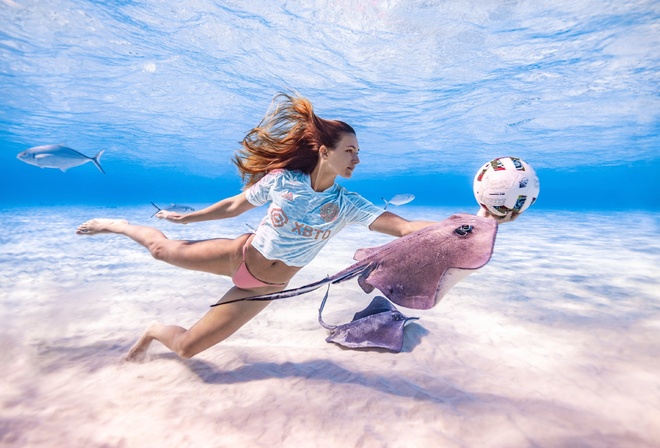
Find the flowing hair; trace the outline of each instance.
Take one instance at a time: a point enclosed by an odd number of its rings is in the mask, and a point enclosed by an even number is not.
[[[355,130],[349,125],[339,120],[325,120],[315,115],[312,104],[305,98],[281,93],[275,96],[269,110],[258,126],[249,131],[241,142],[242,148],[236,151],[232,160],[239,170],[245,188],[252,186],[270,171],[278,169],[295,170],[310,174],[316,165],[319,158],[319,147],[335,148],[342,135],[348,133],[355,135]]]

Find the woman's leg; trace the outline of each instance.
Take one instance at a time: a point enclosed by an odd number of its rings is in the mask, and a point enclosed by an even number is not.
[[[232,275],[242,260],[242,248],[250,234],[243,235],[236,239],[215,239],[195,241],[170,240],[159,230],[152,227],[133,225],[124,220],[102,219],[93,219],[79,226],[76,233],[83,235],[93,235],[101,233],[112,233],[127,236],[148,249],[154,258],[182,268],[201,271],[228,276]]]
[[[189,358],[226,339],[265,308],[271,302],[267,301],[242,301],[219,305],[212,308],[196,323],[189,329],[172,325],[164,325],[157,322],[152,322],[138,341],[130,350],[126,357],[127,361],[138,361],[144,358],[151,342],[157,340],[181,357]],[[233,287],[223,296],[222,301],[229,301],[241,298],[283,290],[285,287],[277,287],[261,288],[257,291],[253,290],[245,290]]]

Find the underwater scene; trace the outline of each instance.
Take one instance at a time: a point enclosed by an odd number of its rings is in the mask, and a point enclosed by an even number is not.
[[[660,347],[656,341],[660,325],[660,96],[660,4],[653,1],[310,1],[185,1],[174,4],[152,1],[0,0],[0,314],[4,323],[0,329],[0,446],[15,447],[274,447],[566,447],[655,447],[660,445]],[[475,180],[507,165],[536,173],[515,181],[521,189],[506,206],[524,211],[512,222],[499,223],[487,263],[473,270],[426,310],[393,304],[397,347],[341,345],[336,336],[388,291],[366,291],[355,278],[275,301],[224,341],[186,360],[155,340],[139,363],[125,357],[152,321],[191,327],[233,286],[230,278],[162,263],[129,238],[114,234],[79,235],[75,229],[92,218],[111,218],[160,229],[169,239],[191,241],[240,237],[257,229],[268,210],[260,206],[233,218],[180,225],[154,216],[160,210],[188,213],[241,193],[244,184],[232,159],[246,133],[259,124],[279,92],[307,97],[320,117],[345,121],[356,130],[360,160],[349,178],[337,177],[337,184],[408,220],[441,222],[456,214],[476,215]],[[353,224],[340,231],[289,283],[288,290],[314,284],[354,265],[362,249],[392,244],[397,238]],[[392,260],[405,272],[421,269],[412,259],[427,259],[440,250],[427,248],[396,252]]]

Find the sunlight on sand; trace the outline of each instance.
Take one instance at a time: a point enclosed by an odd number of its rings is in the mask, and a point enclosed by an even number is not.
[[[586,214],[554,214],[538,209],[501,228],[492,262],[460,283],[432,311],[402,310],[405,314],[422,318],[407,325],[404,352],[397,354],[375,350],[348,350],[325,342],[327,332],[316,322],[322,291],[274,303],[230,339],[185,362],[154,342],[145,363],[132,364],[120,360],[151,320],[190,326],[230,285],[230,280],[163,265],[129,240],[113,235],[75,236],[76,226],[94,216],[116,217],[157,226],[172,238],[196,239],[239,235],[257,215],[229,221],[180,226],[149,218],[151,210],[147,207],[120,209],[49,208],[3,211],[0,312],[5,323],[0,331],[0,344],[6,361],[0,364],[2,424],[1,446],[423,446],[586,446],[651,447],[660,439],[660,349],[656,343],[660,320],[660,243],[657,214],[635,214],[635,234],[627,235],[624,215]],[[390,239],[353,226],[333,241],[291,283],[294,288],[349,266],[356,248],[382,244]],[[372,299],[352,281],[332,288],[324,317],[330,322],[347,322]],[[401,211],[407,218],[444,217],[458,210],[411,207]]]

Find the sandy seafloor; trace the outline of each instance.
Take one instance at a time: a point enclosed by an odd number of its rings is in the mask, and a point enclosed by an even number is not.
[[[143,207],[112,208],[74,207],[13,208],[0,211],[0,353],[0,445],[15,447],[318,447],[660,447],[660,214],[645,212],[554,212],[532,208],[516,222],[501,226],[492,262],[457,285],[434,309],[423,311],[400,309],[406,314],[422,318],[407,325],[403,352],[398,354],[376,350],[350,350],[325,342],[327,332],[316,322],[322,291],[274,303],[230,339],[190,360],[180,360],[158,343],[152,344],[148,363],[124,363],[121,358],[152,319],[189,326],[231,285],[228,279],[172,267],[152,259],[146,251],[124,237],[105,235],[86,237],[74,235],[76,225],[94,216],[119,217],[160,227],[172,238],[196,239],[238,235],[260,220],[257,213],[227,221],[180,226],[149,218],[151,205]],[[290,284],[297,287],[349,266],[356,248],[381,244],[392,239],[354,226],[343,231]],[[371,299],[352,281],[333,287],[324,318],[331,323],[347,322]],[[440,219],[460,210],[406,206],[393,210],[406,217]]]

